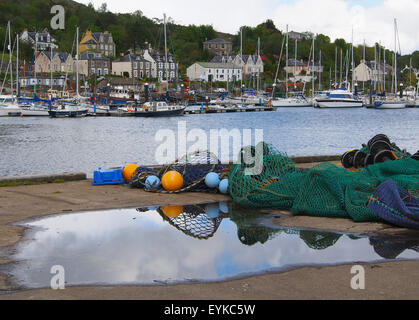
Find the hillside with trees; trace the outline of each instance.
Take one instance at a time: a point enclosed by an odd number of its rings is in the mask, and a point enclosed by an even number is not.
[[[7,21],[11,20],[13,33],[22,32],[25,27],[30,31],[40,31],[45,28],[50,29],[51,7],[56,4],[62,4],[66,10],[66,21],[65,30],[52,31],[61,51],[74,52],[74,39],[76,27],[80,27],[81,33],[88,29],[97,32],[106,30],[112,33],[115,42],[117,46],[117,56],[131,50],[136,50],[146,48],[148,44],[160,50],[164,49],[163,18],[146,18],[140,10],[130,13],[114,13],[109,11],[105,3],[97,9],[91,4],[85,5],[69,0],[54,1],[48,0],[2,0],[0,4],[0,39],[5,39],[5,33]],[[180,65],[180,72],[184,74],[188,66],[197,61],[208,61],[214,56],[210,53],[203,50],[203,42],[218,37],[227,38],[233,42],[233,49],[237,54],[240,50],[240,31],[233,35],[226,34],[216,30],[210,25],[192,25],[186,26],[175,24],[173,19],[169,17],[167,26],[168,34],[168,48],[175,56]],[[265,64],[264,80],[268,83],[272,83],[277,68],[278,60],[284,37],[284,33],[276,27],[273,21],[268,20],[255,27],[243,26],[243,54],[256,54],[258,39],[260,37],[261,51]],[[335,74],[335,51],[337,47],[338,55],[337,67],[340,67],[340,53],[343,52],[343,61],[345,67],[346,53],[350,59],[351,44],[342,39],[336,39],[333,43],[327,35],[317,34],[315,45],[315,56],[317,62],[321,54],[324,71],[322,75],[322,83],[327,87]],[[298,59],[308,61],[312,43],[312,39],[298,41]],[[419,52],[415,52],[411,55],[398,57],[400,68],[410,64],[410,58],[414,67],[419,67]],[[354,51],[355,65],[363,58],[364,46],[355,46]],[[33,53],[31,48],[23,45],[22,50],[23,57],[30,60]],[[374,60],[374,47],[365,47],[366,60]],[[289,40],[289,57],[294,58],[295,42]],[[285,58],[283,53],[279,78],[285,78],[283,69]],[[387,60],[391,63],[392,51],[385,49]],[[380,52],[383,58],[383,47]],[[380,46],[376,44],[378,52]]]

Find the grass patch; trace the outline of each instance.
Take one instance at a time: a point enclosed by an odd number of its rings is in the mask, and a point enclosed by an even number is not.
[[[0,187],[9,187],[27,185],[42,185],[52,183],[64,183],[68,181],[61,179],[57,179],[52,182],[42,182],[26,181],[12,182],[0,183]]]

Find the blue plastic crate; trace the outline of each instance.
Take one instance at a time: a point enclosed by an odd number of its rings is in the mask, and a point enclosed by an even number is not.
[[[99,185],[104,185],[121,184],[125,183],[125,181],[122,176],[122,172],[123,168],[113,169],[105,169],[99,168],[98,170],[94,171],[94,176],[93,178],[92,185],[98,186]]]

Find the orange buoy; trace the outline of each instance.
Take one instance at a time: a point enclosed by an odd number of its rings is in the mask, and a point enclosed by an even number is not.
[[[161,209],[166,216],[170,218],[174,218],[179,216],[183,211],[183,206],[163,206]]]
[[[124,180],[129,181],[131,181],[131,179],[138,168],[139,166],[136,164],[127,164],[129,165],[125,166],[122,173]]]
[[[182,176],[179,172],[175,171],[167,171],[163,176],[161,181],[162,183],[163,188],[168,191],[176,191],[182,188],[183,184],[184,181]]]

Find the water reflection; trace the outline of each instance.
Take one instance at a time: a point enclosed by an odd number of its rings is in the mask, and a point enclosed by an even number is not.
[[[49,287],[51,278],[50,270],[55,264],[65,267],[67,285],[100,285],[173,283],[195,281],[216,281],[274,270],[278,271],[298,266],[381,261],[385,259],[419,259],[418,247],[419,237],[404,238],[360,237],[351,235],[264,226],[260,225],[261,212],[240,209],[229,203],[223,202],[193,206],[168,206],[78,213],[59,216],[53,216],[21,224],[31,228],[24,241],[19,244],[11,257],[16,263],[8,265],[4,271],[11,277],[12,282],[24,288]]]

